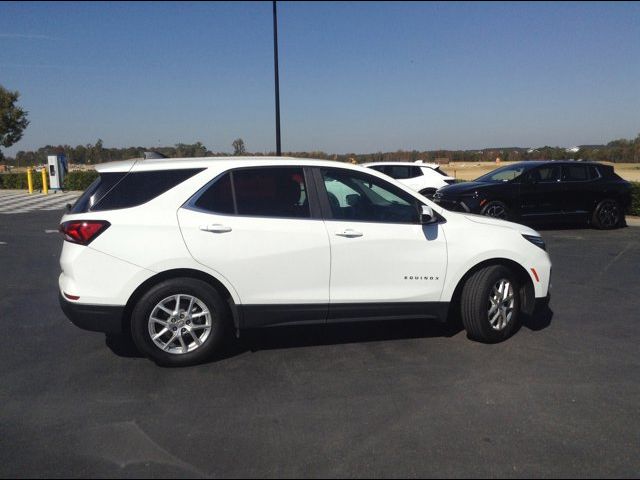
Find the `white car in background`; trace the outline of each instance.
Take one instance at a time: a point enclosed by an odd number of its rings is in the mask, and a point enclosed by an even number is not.
[[[439,165],[434,163],[426,163],[419,160],[415,162],[388,162],[366,163],[361,165],[365,167],[371,168],[385,174],[398,181],[406,185],[412,189],[429,198],[433,196],[436,190],[444,186],[455,183],[455,179],[449,176],[439,168]]]

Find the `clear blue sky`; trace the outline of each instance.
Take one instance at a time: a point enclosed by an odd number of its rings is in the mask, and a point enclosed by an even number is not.
[[[282,129],[283,150],[321,150],[334,153],[390,151],[398,149],[479,148],[494,146],[568,146],[635,137],[640,131],[640,3],[353,3],[279,2],[279,20]],[[2,2],[0,6],[0,85],[22,92],[21,104],[30,112],[31,123],[21,141],[6,153],[53,144],[86,144],[102,138],[106,146],[150,146],[201,141],[213,151],[230,151],[233,138],[242,137],[250,151],[274,151],[273,56],[271,2],[205,3],[60,3]]]

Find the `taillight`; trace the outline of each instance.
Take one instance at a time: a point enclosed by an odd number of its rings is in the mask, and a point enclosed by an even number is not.
[[[69,221],[65,222],[60,225],[60,231],[64,236],[65,240],[82,245],[87,245],[90,243],[110,226],[110,223],[106,221],[82,220],[75,221]]]

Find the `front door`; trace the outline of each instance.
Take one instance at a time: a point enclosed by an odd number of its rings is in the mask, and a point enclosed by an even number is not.
[[[563,187],[560,181],[561,173],[561,165],[546,165],[531,169],[523,175],[520,185],[520,215],[523,220],[550,219],[561,214],[563,207]]]
[[[424,302],[439,302],[447,266],[446,242],[441,224],[423,225],[419,223],[418,200],[407,192],[376,176],[348,169],[323,167],[320,171],[319,192],[329,211],[325,215],[325,223],[331,247],[331,272],[329,320],[349,318],[425,316],[430,306]]]

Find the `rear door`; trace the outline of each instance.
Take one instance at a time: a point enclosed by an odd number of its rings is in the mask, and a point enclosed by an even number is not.
[[[242,301],[246,327],[285,321],[325,321],[329,297],[329,242],[322,218],[314,213],[317,206],[309,197],[307,174],[302,167],[243,167],[224,173],[211,182],[178,211],[179,223],[187,246],[195,260],[222,275],[234,286]]]
[[[563,209],[565,213],[571,216],[581,217],[587,215],[592,209],[594,202],[595,193],[594,188],[594,180],[591,178],[588,165],[576,163],[577,164],[565,164],[562,168],[562,183],[564,192],[563,199]]]
[[[445,276],[447,263],[446,241],[441,224],[423,225],[419,223],[418,212],[419,200],[379,177],[348,169],[334,168],[317,169],[320,200],[326,202],[325,222],[331,245],[330,320],[340,318],[424,316],[430,306],[424,302],[439,302]]]

